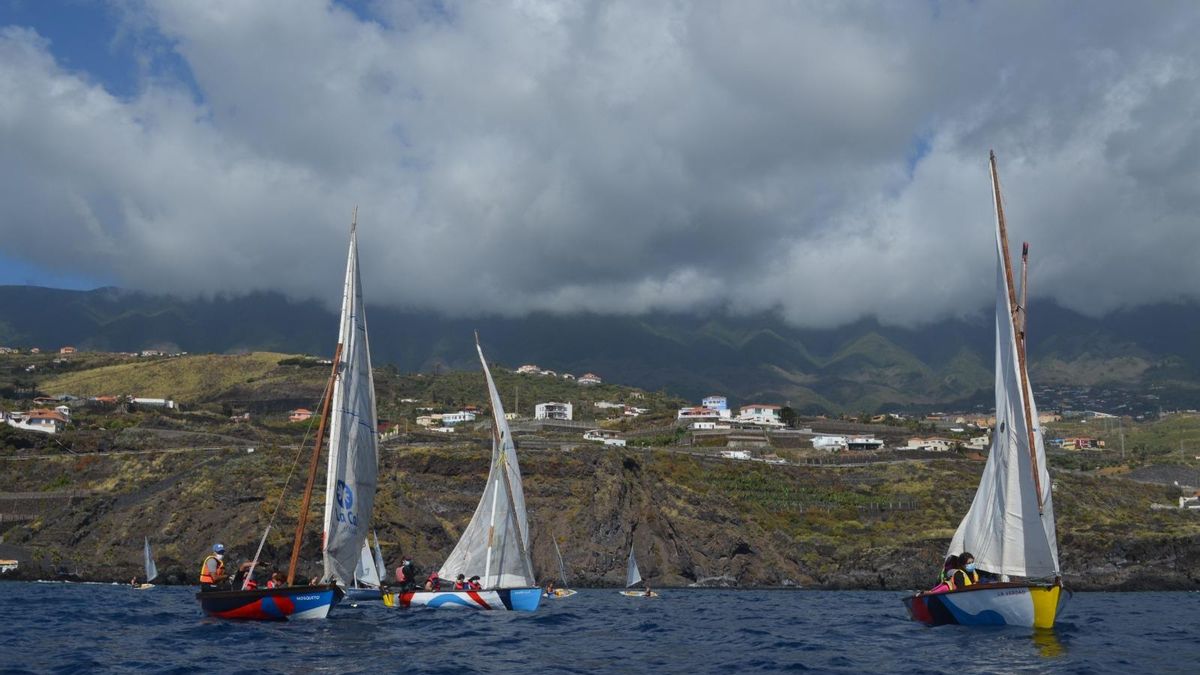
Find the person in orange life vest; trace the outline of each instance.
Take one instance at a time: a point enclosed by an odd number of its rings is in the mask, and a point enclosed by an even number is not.
[[[282,572],[276,569],[272,574],[268,580],[266,586],[268,588],[280,588],[286,586],[286,579]]]
[[[958,556],[956,568],[952,571],[949,582],[952,589],[962,589],[979,583],[979,576],[975,569],[975,564],[973,555],[968,552],[964,552]]]
[[[224,556],[224,546],[217,542],[212,549],[212,553],[206,557],[202,563],[199,580],[202,591],[210,591],[217,590],[219,584],[225,582],[228,578],[225,571]]]
[[[433,572],[431,572],[425,583],[425,591],[441,591],[441,581],[436,571]]]
[[[459,591],[467,589],[467,584],[465,580],[465,575],[461,573],[457,575],[454,585],[454,590]]]
[[[471,577],[467,582],[467,586],[469,590],[482,590],[483,587],[479,581],[480,577],[476,575]]]

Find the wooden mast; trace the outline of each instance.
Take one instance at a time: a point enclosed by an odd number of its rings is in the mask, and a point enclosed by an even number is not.
[[[1036,450],[1036,443],[1031,412],[1028,399],[1030,393],[1028,378],[1024,331],[1018,316],[1019,308],[1013,282],[1013,275],[1004,214],[994,152],[991,150],[989,159],[994,195],[994,202],[1001,241],[1001,246],[1010,310],[1010,318],[1013,323],[1017,353],[1020,382],[1022,389],[1021,396],[1023,412],[1028,439],[1032,473],[1037,499],[1039,514],[1044,513],[1044,506],[1040,483],[1040,476]]]
[[[322,444],[328,419],[334,383],[338,373],[343,344],[339,343],[335,350],[330,378],[322,405],[321,418],[310,462],[308,477],[302,502],[287,577],[287,585],[293,585],[304,531],[308,518],[312,493],[318,468]]]

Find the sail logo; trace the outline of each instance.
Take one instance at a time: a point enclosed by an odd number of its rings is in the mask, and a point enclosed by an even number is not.
[[[338,480],[335,491],[336,502],[339,508],[336,515],[338,522],[345,522],[355,528],[358,523],[358,518],[352,510],[354,502],[354,495],[352,489],[342,480]]]

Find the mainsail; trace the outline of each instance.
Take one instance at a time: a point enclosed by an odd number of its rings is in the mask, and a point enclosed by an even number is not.
[[[344,289],[339,339],[342,350],[332,396],[331,423],[326,492],[323,547],[324,567],[323,581],[334,580],[345,585],[352,580],[369,528],[377,482],[377,432],[375,399],[366,324],[358,266],[356,228],[352,225]]]
[[[1052,493],[1037,410],[1024,366],[1023,345],[1014,328],[1015,295],[1011,287],[1011,273],[1006,258],[1007,237],[1004,229],[1003,210],[993,158],[992,173],[997,225],[996,307],[995,326],[996,339],[995,380],[996,417],[991,450],[972,505],[953,536],[948,554],[972,553],[979,568],[995,574],[1016,577],[1039,578],[1060,576]]]
[[[158,573],[155,562],[153,558],[151,548],[147,537],[144,542],[144,562],[146,579],[144,583],[150,583],[157,577]]]
[[[373,552],[368,542],[364,540],[358,565],[355,572],[355,579],[359,585],[371,587],[379,587],[381,574],[374,558]]]
[[[641,582],[642,580],[636,561],[632,544],[629,555],[627,565],[626,586],[627,588]]]
[[[517,588],[537,585],[529,553],[529,533],[520,471],[515,448],[499,396],[485,358],[477,339],[477,348],[487,383],[493,416],[493,444],[490,470],[484,492],[471,520],[454,549],[439,571],[443,578],[454,578],[457,574],[480,575],[484,588]]]
[[[551,540],[553,541],[560,568],[560,578],[563,586],[565,587],[569,585],[566,577],[565,564],[556,540]]]

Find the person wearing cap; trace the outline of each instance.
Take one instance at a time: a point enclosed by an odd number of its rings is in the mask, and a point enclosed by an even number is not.
[[[464,574],[460,573],[457,576],[453,587],[455,591],[467,590],[467,583]]]
[[[200,579],[201,591],[213,591],[218,590],[218,585],[227,580],[224,562],[224,545],[217,543],[212,546],[212,552],[203,561],[200,573]]]

